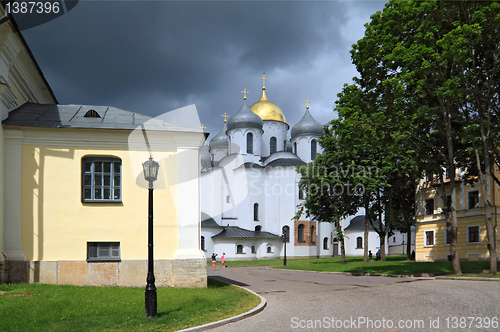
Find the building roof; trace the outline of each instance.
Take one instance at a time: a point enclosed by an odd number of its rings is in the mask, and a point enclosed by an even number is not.
[[[51,128],[77,128],[100,129],[124,129],[135,130],[139,125],[144,125],[146,130],[173,131],[182,131],[193,132],[198,130],[157,119],[137,113],[123,110],[118,108],[105,106],[73,105],[40,104],[34,103],[26,103],[8,114],[8,118],[3,121],[2,125]]]
[[[365,215],[361,215],[353,218],[350,222],[349,226],[344,229],[344,231],[360,230],[364,230],[365,228]],[[379,221],[377,220],[372,220],[373,224],[377,227],[379,226]],[[373,230],[373,229],[369,222],[368,227],[369,230]]]
[[[265,93],[265,86],[262,89],[262,94],[261,98],[257,102],[250,106],[250,109],[256,114],[263,120],[269,120],[278,121],[286,123],[286,120],[284,115],[280,108],[276,105],[268,100]]]
[[[223,127],[219,133],[212,138],[209,144],[210,148],[220,147],[225,148],[229,147],[228,146],[229,140],[227,135],[226,134],[227,128],[227,124],[225,121]]]
[[[291,138],[304,135],[320,135],[324,134],[323,126],[317,121],[313,118],[308,109],[307,108],[304,117],[291,129]]]
[[[260,231],[252,231],[248,230],[235,226],[226,226],[222,232],[216,235],[212,236],[212,238],[250,238],[271,239],[280,238],[280,236],[268,232]]]
[[[238,112],[228,120],[227,127],[228,130],[239,128],[253,128],[262,129],[263,125],[263,122],[261,118],[253,112],[250,109],[247,105],[245,98],[243,104]]]
[[[222,226],[218,225],[216,221],[211,217],[207,214],[203,212],[201,212],[201,227],[220,227]]]

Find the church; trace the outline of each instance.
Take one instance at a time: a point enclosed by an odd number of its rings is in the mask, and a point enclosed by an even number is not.
[[[333,252],[333,225],[329,223],[319,223],[311,218],[302,217],[297,220],[293,219],[304,196],[298,185],[300,175],[296,171],[296,166],[303,165],[312,161],[317,153],[323,152],[317,140],[323,133],[323,126],[312,116],[307,104],[303,118],[290,129],[282,110],[267,98],[264,74],[263,79],[262,95],[259,100],[248,107],[245,89],[242,106],[231,116],[223,115],[224,123],[221,129],[202,150],[201,161],[202,165],[201,180],[201,205],[202,219],[201,247],[209,258],[214,252],[221,256],[224,252],[227,257],[234,260],[275,258],[284,257],[286,248],[286,256],[299,257],[331,256]],[[287,234],[285,246],[282,239],[282,234]]]

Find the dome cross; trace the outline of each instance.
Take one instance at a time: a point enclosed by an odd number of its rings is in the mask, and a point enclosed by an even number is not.
[[[242,91],[240,92],[244,94],[244,100],[248,99],[247,98],[246,96],[249,92],[245,89]]]
[[[265,90],[265,81],[269,79],[265,77],[265,73],[264,72],[262,77],[260,77],[263,81],[263,90]]]
[[[304,101],[306,104],[306,109],[309,109],[309,105],[310,101],[309,102],[308,98]]]
[[[227,118],[230,117],[226,114],[228,113],[225,113],[221,116],[224,117],[224,123],[228,122],[227,121]]]

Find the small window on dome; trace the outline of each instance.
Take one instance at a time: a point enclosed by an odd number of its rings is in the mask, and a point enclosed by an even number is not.
[[[276,137],[271,137],[270,140],[270,154],[276,153],[277,151],[277,142]]]
[[[86,117],[97,118],[101,118],[101,117],[95,110],[91,109],[92,110],[87,111],[85,115],[83,116]]]

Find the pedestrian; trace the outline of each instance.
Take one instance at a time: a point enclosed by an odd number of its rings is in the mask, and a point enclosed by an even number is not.
[[[380,250],[379,248],[378,251],[376,253],[376,260],[380,260],[381,255]]]
[[[225,254],[224,252],[221,258],[221,262],[223,266],[223,268],[226,268],[226,259]]]
[[[212,263],[213,269],[215,272],[216,262],[216,258],[217,254],[215,253],[214,252],[212,256],[211,260],[212,258]]]
[[[369,260],[372,260],[373,256],[371,250],[369,250]]]

